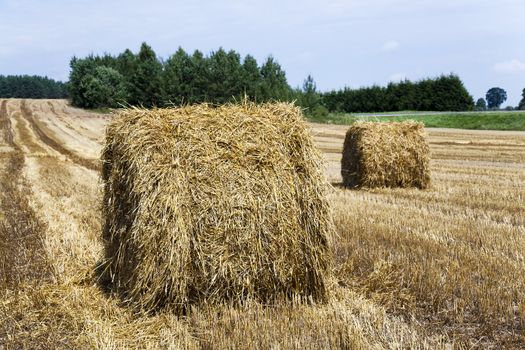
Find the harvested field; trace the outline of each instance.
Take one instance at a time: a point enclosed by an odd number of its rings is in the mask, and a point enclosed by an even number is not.
[[[332,204],[337,236],[333,243],[335,285],[333,294],[326,305],[304,305],[292,301],[270,306],[255,302],[240,306],[202,306],[179,318],[169,313],[147,316],[123,306],[120,299],[100,289],[93,270],[103,255],[101,236],[101,182],[95,165],[102,148],[104,127],[110,117],[72,108],[60,100],[2,100],[0,104],[0,170],[2,182],[19,201],[1,199],[0,237],[14,232],[4,223],[19,221],[17,215],[25,215],[30,231],[20,246],[0,245],[0,276],[10,276],[9,280],[0,278],[0,348],[88,348],[103,349],[126,348],[288,348],[415,349],[525,348],[525,220],[525,133],[436,129],[428,129],[431,158],[431,186],[428,190],[402,189],[348,190],[341,187],[340,164],[346,126],[311,124],[312,133],[327,162],[326,172],[334,188],[329,195]],[[8,251],[16,262],[17,270],[3,258]],[[34,123],[46,136],[39,135]],[[29,249],[34,255],[22,253]]]

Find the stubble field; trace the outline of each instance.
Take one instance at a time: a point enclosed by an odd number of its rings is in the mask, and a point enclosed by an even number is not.
[[[104,139],[105,125],[112,116],[74,109],[61,100],[0,100],[0,349],[98,348],[103,349],[138,348],[276,348],[418,349],[477,348],[524,348],[525,341],[525,132],[470,131],[447,129],[428,129],[432,161],[432,187],[428,190],[405,189],[347,190],[340,186],[339,163],[346,126],[311,124],[313,136],[326,157],[326,173],[333,187],[330,195],[337,234],[332,240],[335,259],[331,301],[325,305],[264,305],[250,303],[242,307],[201,307],[180,318],[166,313],[150,316],[134,314],[99,288],[93,271],[102,255],[101,228],[101,188],[98,159]]]

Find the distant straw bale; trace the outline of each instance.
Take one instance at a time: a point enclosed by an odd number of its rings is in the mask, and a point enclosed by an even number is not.
[[[356,122],[347,131],[343,149],[341,173],[344,187],[415,187],[423,189],[430,186],[429,147],[425,137],[423,123],[409,121],[403,122]]]
[[[167,109],[129,109],[121,111],[108,127],[103,155],[104,207],[104,231],[106,262],[104,277],[133,307],[150,311],[164,307],[182,313],[192,304],[237,303],[247,299],[270,302],[280,299],[307,299],[322,302],[327,299],[327,283],[330,260],[328,242],[333,226],[326,194],[327,188],[320,155],[298,108],[286,103],[258,105],[245,103],[218,107],[201,105]]]

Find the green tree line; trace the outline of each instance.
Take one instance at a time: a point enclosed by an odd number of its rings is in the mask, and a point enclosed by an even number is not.
[[[251,54],[243,57],[234,50],[227,51],[221,48],[206,55],[196,49],[192,54],[180,48],[166,60],[161,60],[149,45],[143,42],[137,54],[128,49],[115,56],[107,54],[100,56],[91,55],[84,58],[73,57],[70,63],[71,71],[68,86],[73,105],[86,108],[115,107],[122,105],[141,105],[145,107],[199,103],[203,102],[220,103],[247,98],[253,101],[262,102],[271,100],[294,101],[305,109],[308,114],[317,115],[332,112],[373,112],[411,110],[425,110],[448,111],[470,110],[474,108],[474,101],[467,91],[459,77],[455,75],[447,75],[415,82],[407,80],[384,87],[376,86],[354,89],[347,88],[322,93],[318,91],[314,79],[309,74],[302,87],[293,88],[288,84],[285,72],[276,60],[271,56],[259,64]]]
[[[458,76],[452,74],[430,79],[426,79],[415,82],[407,80],[396,83],[390,83],[387,87],[375,86],[356,89],[347,88],[332,91],[322,94],[322,102],[329,111],[350,113],[357,112],[383,112],[409,110],[420,111],[460,111],[471,110],[475,107],[473,98],[466,89]]]
[[[72,58],[69,86],[69,90],[72,102],[76,106],[88,108],[107,107],[116,107],[121,104],[140,105],[147,107],[200,102],[222,103],[246,97],[257,102],[272,100],[290,100],[294,98],[294,90],[290,88],[284,71],[276,60],[270,56],[266,61],[259,65],[254,57],[248,55],[242,58],[240,54],[232,50],[228,51],[221,48],[205,56],[197,50],[190,54],[180,48],[165,61],[161,61],[150,46],[144,42],[136,55],[128,49],[116,56],[109,55],[97,56],[92,55],[85,58]]]
[[[23,75],[7,75],[9,76],[0,75],[0,98],[62,98],[67,98],[67,93],[66,84],[46,77]]]

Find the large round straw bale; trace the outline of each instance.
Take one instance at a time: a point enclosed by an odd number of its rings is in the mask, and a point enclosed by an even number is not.
[[[341,171],[344,187],[408,187],[427,188],[430,183],[429,148],[425,136],[423,123],[411,121],[399,122],[364,122],[360,121],[351,125],[346,134],[343,150]]]
[[[332,224],[329,206],[326,197],[327,185],[322,169],[321,159],[299,109],[290,104],[267,104],[260,106],[245,104],[216,107],[201,105],[167,109],[129,109],[121,111],[107,128],[106,143],[103,153],[104,209],[104,233],[106,261],[104,276],[134,306],[147,311],[167,307],[175,311],[185,311],[188,305],[202,303],[239,302],[247,299],[269,302],[284,298],[303,298],[316,301],[326,300],[326,282],[330,261],[327,239],[331,236]]]

